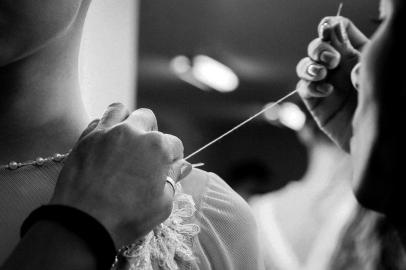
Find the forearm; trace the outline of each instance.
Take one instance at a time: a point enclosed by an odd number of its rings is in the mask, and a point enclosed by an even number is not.
[[[88,245],[79,237],[62,226],[56,223],[47,221],[40,221],[34,225],[26,234],[11,255],[0,269],[3,270],[26,270],[30,269],[55,270],[69,270],[73,269],[78,270],[90,270],[97,269],[97,262],[95,257]]]

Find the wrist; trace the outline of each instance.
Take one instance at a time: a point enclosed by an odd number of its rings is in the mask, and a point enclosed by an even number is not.
[[[108,231],[95,219],[86,213],[72,207],[60,205],[46,205],[34,210],[24,222],[21,228],[21,235],[23,236],[36,225],[40,222],[46,222],[56,224],[77,237],[83,240],[92,252],[97,261],[97,269],[110,269],[110,268],[114,261],[116,253],[116,249],[113,241]]]
[[[45,220],[40,220],[35,223],[21,240],[15,249],[2,266],[4,270],[13,269],[25,270],[34,269],[51,270],[56,269],[60,270],[79,269],[97,269],[97,260],[88,244],[84,240],[65,228],[65,227],[56,222]]]

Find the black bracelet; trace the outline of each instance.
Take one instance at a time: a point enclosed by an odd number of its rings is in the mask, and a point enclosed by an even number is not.
[[[33,211],[24,222],[21,228],[20,233],[22,238],[35,223],[42,220],[46,220],[56,222],[83,239],[89,246],[96,256],[97,262],[97,269],[109,270],[112,266],[117,252],[113,241],[110,235],[103,225],[94,218],[84,212],[81,211],[72,207],[61,205],[45,205],[47,206],[42,206]]]

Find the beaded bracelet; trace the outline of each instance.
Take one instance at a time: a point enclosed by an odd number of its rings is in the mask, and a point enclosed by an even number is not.
[[[116,250],[115,245],[110,235],[103,225],[94,218],[84,212],[72,207],[61,205],[45,205],[47,206],[42,206],[33,211],[24,222],[21,228],[20,233],[22,238],[35,223],[42,220],[46,220],[56,222],[83,239],[89,246],[96,256],[97,262],[97,269],[110,270],[114,262],[116,254]]]

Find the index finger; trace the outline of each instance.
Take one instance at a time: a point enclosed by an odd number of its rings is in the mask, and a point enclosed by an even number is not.
[[[184,158],[184,149],[182,141],[177,137],[169,134],[162,134],[163,145],[164,149],[169,155],[169,162],[174,163]]]
[[[136,110],[130,114],[130,115],[124,122],[137,129],[148,132],[149,131],[157,131],[158,129],[157,120],[154,113],[150,110],[148,109],[142,108]]]
[[[105,112],[104,113],[98,124],[98,128],[104,129],[105,128],[109,128],[121,122],[128,117],[129,113],[125,106],[123,104],[119,103],[114,103],[110,105],[109,105]]]
[[[319,37],[325,40],[329,40],[330,38],[331,32],[334,27],[335,26],[341,23],[343,24],[345,30],[349,40],[352,46],[357,50],[361,50],[363,47],[369,40],[352,22],[352,21],[347,18],[340,16],[330,16],[322,19],[319,24],[318,29]]]

